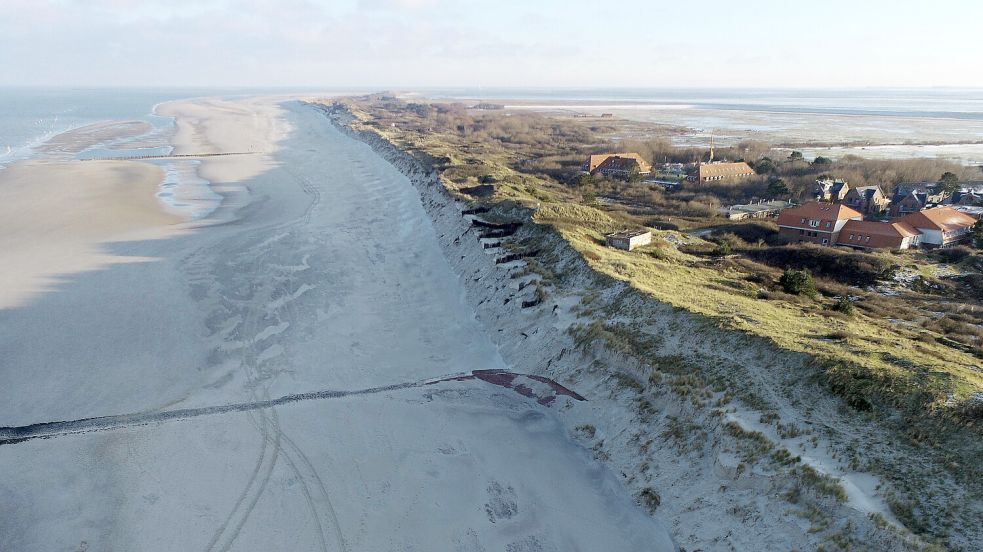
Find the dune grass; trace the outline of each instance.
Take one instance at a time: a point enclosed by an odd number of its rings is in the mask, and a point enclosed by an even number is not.
[[[542,155],[536,146],[522,147],[493,140],[473,141],[447,130],[411,131],[375,123],[372,103],[356,103],[348,107],[359,120],[354,126],[379,134],[397,146],[424,160],[441,173],[445,187],[463,200],[474,200],[459,191],[484,181],[494,183],[494,194],[480,200],[490,206],[508,201],[535,210],[531,221],[552,228],[599,273],[627,282],[631,287],[657,300],[701,316],[719,328],[765,338],[781,349],[810,355],[820,361],[833,388],[855,406],[869,406],[872,401],[910,407],[915,399],[918,409],[943,409],[953,401],[965,403],[973,394],[983,392],[983,374],[977,367],[983,362],[977,357],[930,339],[920,339],[915,327],[857,313],[851,316],[835,316],[821,297],[818,301],[776,293],[762,293],[761,285],[753,282],[748,273],[729,265],[717,265],[675,249],[667,240],[697,242],[703,240],[675,233],[654,231],[654,244],[628,253],[604,245],[603,234],[634,224],[633,220],[587,205],[579,193],[555,182],[513,170],[517,160]],[[712,248],[716,245],[696,242],[696,247]]]

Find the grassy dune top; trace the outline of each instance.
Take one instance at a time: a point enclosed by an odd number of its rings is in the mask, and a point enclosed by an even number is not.
[[[983,359],[980,355],[978,309],[973,305],[961,326],[968,336],[966,342],[956,343],[938,323],[939,303],[942,319],[950,309],[964,310],[962,303],[927,294],[908,300],[830,280],[818,281],[820,293],[814,298],[786,294],[777,284],[780,269],[751,259],[748,255],[705,254],[720,245],[683,232],[654,230],[653,244],[629,253],[604,246],[603,233],[646,225],[646,219],[616,203],[601,205],[571,182],[585,154],[618,148],[607,138],[619,130],[605,122],[555,119],[528,113],[481,113],[458,106],[434,107],[375,97],[345,103],[356,117],[355,128],[377,133],[437,171],[448,189],[463,199],[492,206],[510,201],[534,210],[533,222],[554,228],[597,272],[623,281],[655,299],[707,318],[715,326],[768,339],[781,349],[811,355],[826,365],[825,374],[834,389],[855,406],[885,403],[910,410],[959,413],[959,424],[976,424],[980,408],[974,394],[983,393]],[[900,264],[931,282],[937,274],[935,262],[916,252],[895,258],[885,254],[871,254],[874,261]],[[859,307],[850,315],[836,311],[835,303],[846,295]],[[743,244],[750,250],[768,246]]]

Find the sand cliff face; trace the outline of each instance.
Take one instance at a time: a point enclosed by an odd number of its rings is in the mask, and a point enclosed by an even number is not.
[[[516,371],[549,376],[588,397],[591,408],[563,415],[568,430],[620,475],[641,503],[650,507],[684,549],[810,549],[836,542],[862,543],[868,549],[895,550],[921,547],[888,510],[880,478],[856,469],[867,461],[861,453],[844,453],[859,440],[873,442],[871,423],[842,413],[839,401],[820,391],[808,356],[779,351],[765,342],[718,329],[685,312],[638,295],[625,284],[595,274],[575,251],[552,231],[531,223],[529,210],[515,208],[483,214],[462,214],[475,206],[452,196],[435,173],[376,133],[352,130],[347,112],[318,107],[345,132],[366,143],[410,179],[436,229],[443,252],[467,290],[467,297],[506,361]],[[604,335],[603,322],[623,324],[656,345],[645,361],[616,346],[618,336]],[[503,238],[480,239],[482,218],[524,222],[513,235]],[[528,260],[505,257],[513,251],[540,250],[534,264],[546,270],[530,270]],[[875,451],[898,461],[898,453],[889,441]],[[732,386],[754,390],[734,401]],[[485,246],[498,242],[515,246],[512,250]]]

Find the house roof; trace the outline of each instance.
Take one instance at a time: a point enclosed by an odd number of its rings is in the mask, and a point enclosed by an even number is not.
[[[835,196],[839,195],[841,191],[850,189],[850,188],[847,182],[842,180],[837,179],[835,180],[816,180],[816,192],[818,196],[820,193],[829,194]]]
[[[614,239],[630,239],[636,237],[642,236],[650,233],[649,231],[643,230],[624,230],[622,231],[608,234],[604,237]]]
[[[878,194],[883,195],[879,187],[875,185],[873,186],[865,186],[853,188],[850,192],[855,192],[861,196],[869,199],[873,197]]]
[[[721,162],[719,163],[700,163],[697,169],[699,178],[716,177],[729,177],[753,174],[751,167],[745,162],[739,162],[727,163]]]
[[[969,215],[956,210],[947,206],[940,206],[909,214],[899,220],[908,224],[916,228],[924,228],[945,231],[950,231],[962,229],[972,226],[976,223],[976,219]]]
[[[617,171],[631,171],[636,169],[643,173],[643,167],[639,161],[634,158],[615,156],[610,156],[595,168],[596,171],[612,170]]]
[[[842,227],[837,243],[845,245],[856,245],[875,248],[886,248],[900,246],[903,239],[921,234],[918,230],[904,222],[895,222],[891,223],[851,220]],[[856,238],[851,240],[851,236]]]
[[[811,228],[808,224],[808,220],[818,220],[822,222],[855,219],[862,218],[862,214],[844,205],[812,201],[797,207],[785,210],[779,215],[778,225],[799,228]],[[805,224],[801,221],[805,219]]]
[[[909,196],[914,195],[924,205],[927,201],[929,196],[933,195],[935,183],[926,183],[902,183],[897,185],[894,189],[892,196],[892,202],[897,202]]]
[[[594,172],[599,166],[610,158],[634,159],[639,165],[641,172],[647,172],[651,170],[651,166],[637,153],[631,152],[625,152],[623,153],[616,153],[594,154],[589,156],[585,165],[588,172]]]

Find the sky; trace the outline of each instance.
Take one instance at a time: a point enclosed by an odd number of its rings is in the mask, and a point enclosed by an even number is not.
[[[0,0],[0,86],[203,86],[312,87],[386,89],[432,87],[664,87],[753,88],[958,87],[983,88],[983,42],[977,26],[983,18],[983,3],[975,0],[830,0],[826,1],[742,0],[649,0],[239,0]]]

